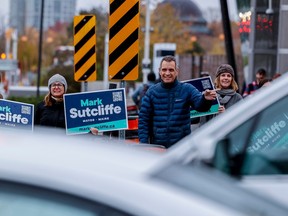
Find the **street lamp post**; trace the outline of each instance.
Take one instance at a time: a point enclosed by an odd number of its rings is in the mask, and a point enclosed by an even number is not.
[[[222,21],[224,34],[225,42],[226,54],[228,63],[233,67],[235,75],[235,81],[238,82],[237,69],[236,64],[234,51],[233,44],[232,36],[231,31],[230,20],[228,10],[227,0],[220,0],[221,9],[222,15]]]
[[[42,47],[43,33],[42,35],[43,29],[43,25],[44,9],[45,0],[41,0],[41,5],[40,20],[39,37],[38,55],[38,65],[37,82],[37,91],[36,96],[39,97],[40,95],[40,87],[41,73],[41,69],[42,53]]]
[[[146,9],[145,26],[145,31],[144,48],[144,57],[142,63],[143,82],[143,83],[147,83],[147,76],[150,71],[151,61],[150,56],[149,58],[150,50],[150,0],[146,0]]]

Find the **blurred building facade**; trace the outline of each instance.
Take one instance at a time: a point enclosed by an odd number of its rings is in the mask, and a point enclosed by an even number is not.
[[[161,3],[159,3],[157,7],[161,7],[162,5],[169,4],[175,9],[176,15],[182,23],[183,23],[187,24],[188,28],[187,26],[186,32],[195,35],[207,34],[211,34],[211,32],[207,26],[207,22],[203,16],[202,12],[199,8],[193,1],[189,0],[165,0]]]
[[[10,3],[10,8],[9,21],[10,27],[18,29],[18,33],[23,34],[26,27],[33,27],[39,30],[40,26],[41,0],[11,0]],[[76,0],[44,0],[44,13],[43,26],[44,30],[48,29],[48,28],[53,26],[58,23],[71,23],[75,14],[76,8]]]
[[[240,21],[240,28],[239,28],[243,45],[246,44],[246,48],[243,53],[248,56],[248,70],[245,77],[247,83],[255,79],[255,72],[260,68],[266,69],[268,73],[268,77],[272,77],[276,73],[280,73],[282,74],[288,71],[288,41],[286,37],[288,30],[287,20],[288,18],[288,0],[237,0],[238,11],[240,15],[246,14],[247,16],[242,17]]]
[[[181,22],[186,24],[187,28],[185,32],[189,33],[191,36],[191,42],[194,37],[197,42],[197,37],[210,36],[211,41],[214,36],[213,33],[209,28],[208,23],[204,17],[202,12],[195,2],[192,0],[165,0],[157,6],[159,7],[166,4],[170,4],[175,10],[177,16]],[[201,53],[197,54],[193,53],[178,54],[181,72],[178,76],[179,81],[186,80],[199,77],[202,71],[209,71],[213,80],[215,77],[215,73],[218,66],[223,63],[227,63],[227,56],[222,54],[209,54]],[[242,83],[244,78],[243,76],[242,69],[243,62],[242,56],[238,55],[235,55],[237,67],[240,71],[238,74],[239,83]],[[222,42],[223,44],[223,50],[224,48],[224,38]]]

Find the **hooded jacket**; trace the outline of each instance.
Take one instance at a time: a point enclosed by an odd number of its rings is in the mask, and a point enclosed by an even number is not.
[[[190,108],[196,109],[198,111],[208,111],[212,105],[211,101],[207,101],[201,93],[193,86],[187,83],[182,83],[177,80],[172,84],[158,83],[150,87],[144,97],[143,96],[142,104],[139,115],[139,122],[138,129],[139,141],[142,143],[148,143],[162,145],[168,148],[187,135],[191,133],[190,122]]]

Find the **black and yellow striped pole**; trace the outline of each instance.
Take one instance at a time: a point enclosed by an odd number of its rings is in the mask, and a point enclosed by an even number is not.
[[[138,67],[139,63],[139,0],[110,0],[109,23],[109,65],[108,72],[109,80],[119,80],[128,81],[137,80],[138,78],[139,71]]]
[[[120,87],[125,89],[125,81],[132,81],[138,79],[139,69],[139,4],[139,0],[110,0],[109,21],[109,47],[108,80],[121,80]],[[125,131],[120,129],[119,134],[119,139],[125,139]]]
[[[74,17],[74,80],[79,82],[96,81],[97,77],[96,68],[96,17],[93,15],[80,15]]]

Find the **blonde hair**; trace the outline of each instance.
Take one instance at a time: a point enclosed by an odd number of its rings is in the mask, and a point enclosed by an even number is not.
[[[52,106],[52,97],[50,96],[52,96],[50,92],[50,91],[45,95],[44,100],[45,106]]]
[[[234,77],[232,75],[232,80],[230,85],[229,88],[230,89],[234,89],[232,90],[236,91],[238,90],[238,86],[235,80],[234,81]],[[220,82],[220,76],[217,76],[214,82],[215,88],[218,89],[222,89]]]
[[[57,98],[53,97],[51,93],[49,91],[49,94],[48,92],[44,98],[45,107],[46,106],[52,106],[53,104],[53,100],[55,100],[57,102],[63,102],[63,97],[61,98]]]

